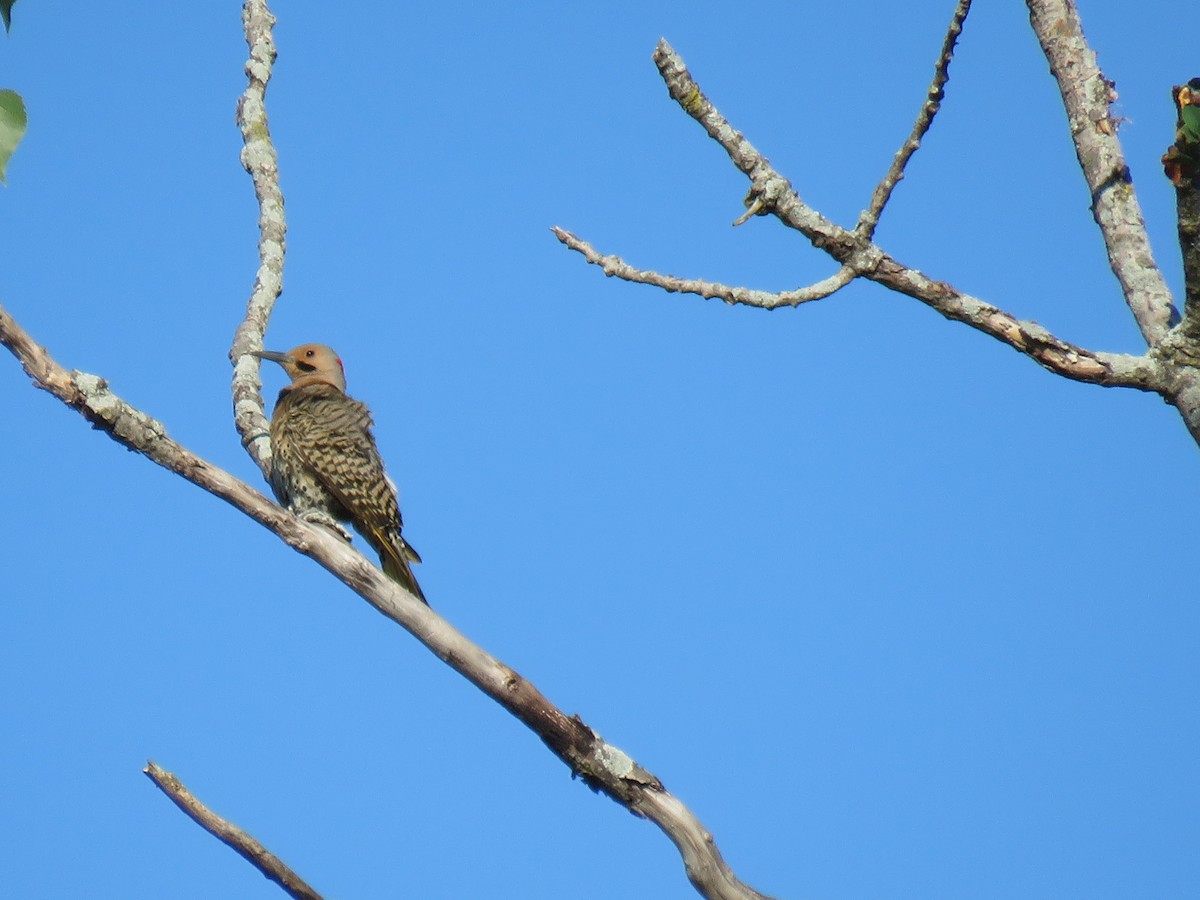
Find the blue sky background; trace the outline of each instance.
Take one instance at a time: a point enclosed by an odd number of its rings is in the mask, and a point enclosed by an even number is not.
[[[917,113],[953,4],[637,3],[603,4],[277,4],[279,59],[268,98],[287,202],[290,254],[268,344],[332,343],[345,360],[352,393],[372,404],[428,596],[438,611],[660,777],[705,823],[738,873],[756,888],[785,898],[1185,898],[1200,894],[1198,609],[1190,566],[1199,498],[1196,448],[1173,410],[1152,396],[1067,383],[994,341],[869,284],[814,305],[770,314],[607,280],[548,232],[557,223],[640,266],[767,289],[795,288],[833,272],[832,263],[770,218],[733,229],[746,181],[667,95],[649,55],[666,35],[720,108],[825,215],[851,226]],[[229,507],[116,445],[29,383],[12,361],[0,364],[3,583],[0,607],[0,883],[12,898],[276,898],[279,890],[178,812],[140,772],[151,757],[268,845],[328,897],[688,898],[695,895],[667,838],[579,783],[521,726],[330,577]],[[0,51],[0,83],[25,95],[31,123],[0,194],[3,305],[66,366],[98,373],[188,447],[265,490],[231,426],[228,350],[256,269],[256,211],[233,120],[245,53],[237,4],[126,3],[89,12],[25,0]],[[895,257],[1088,347],[1140,353],[1140,339],[1108,269],[1056,92],[1020,3],[980,3],[966,25],[944,109],[884,217],[877,239]],[[1088,35],[1121,96],[1122,138],[1167,280],[1180,289],[1173,194],[1157,163],[1173,132],[1170,86],[1200,73],[1176,4],[1079,2]]]

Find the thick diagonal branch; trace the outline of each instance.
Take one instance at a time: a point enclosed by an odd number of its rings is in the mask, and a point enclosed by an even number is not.
[[[322,900],[321,896],[276,856],[265,848],[259,841],[238,826],[213,812],[189,791],[178,778],[152,761],[148,761],[144,773],[187,815],[208,832],[233,849],[258,869],[267,878],[276,883],[295,900]]]
[[[349,545],[319,527],[304,522],[235,477],[194,454],[171,439],[162,424],[115,396],[100,377],[64,369],[0,307],[0,342],[14,354],[37,387],[47,390],[114,440],[220,498],[272,531],[292,548],[312,558],[381,613],[404,628],[433,653],[527,726],[590,787],[604,793],[635,814],[650,819],[677,845],[689,878],[703,896],[716,900],[762,900],[763,896],[738,880],[722,858],[709,832],[679,800],[668,793],[659,779],[601,737],[576,716],[568,716],[550,702],[530,681],[473,643],[424,603],[405,591]]]
[[[1117,134],[1117,123],[1108,109],[1117,96],[1112,84],[1101,73],[1094,54],[1085,39],[1074,0],[1027,0],[1031,23],[1058,84],[1066,110],[1070,132],[1091,197],[1093,214],[1102,234],[1111,267],[1120,284],[1127,303],[1147,344],[1154,345],[1161,341],[1178,317],[1170,292],[1154,260],[1141,211]]]

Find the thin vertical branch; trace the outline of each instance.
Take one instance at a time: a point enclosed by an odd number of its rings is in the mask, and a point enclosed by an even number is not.
[[[286,227],[283,196],[280,187],[277,155],[270,136],[265,101],[265,94],[276,56],[272,30],[276,20],[264,0],[245,0],[242,17],[249,54],[245,67],[247,86],[238,103],[237,120],[243,139],[241,161],[252,179],[259,208],[259,265],[244,319],[236,331],[229,357],[235,368],[232,388],[235,425],[248,452],[265,474],[269,471],[270,455],[267,420],[260,391],[258,359],[246,355],[252,350],[260,349],[272,309],[282,290]]]
[[[1102,75],[1094,53],[1086,42],[1074,0],[1027,0],[1031,23],[1055,77],[1066,108],[1073,143],[1091,195],[1093,214],[1103,236],[1110,264],[1142,334],[1149,345],[1157,345],[1178,318],[1170,292],[1154,259],[1143,218],[1117,133],[1117,122],[1108,109],[1117,96],[1112,83]]]

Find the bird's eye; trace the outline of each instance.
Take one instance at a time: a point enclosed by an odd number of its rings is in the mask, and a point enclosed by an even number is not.
[[[314,356],[315,355],[315,351],[310,349],[310,350],[306,351],[305,356],[310,358]]]

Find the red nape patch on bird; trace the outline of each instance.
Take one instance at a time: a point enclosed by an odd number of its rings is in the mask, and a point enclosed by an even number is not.
[[[344,366],[342,361],[339,357],[335,357],[335,359],[341,370],[342,368],[343,374],[344,372]]]

